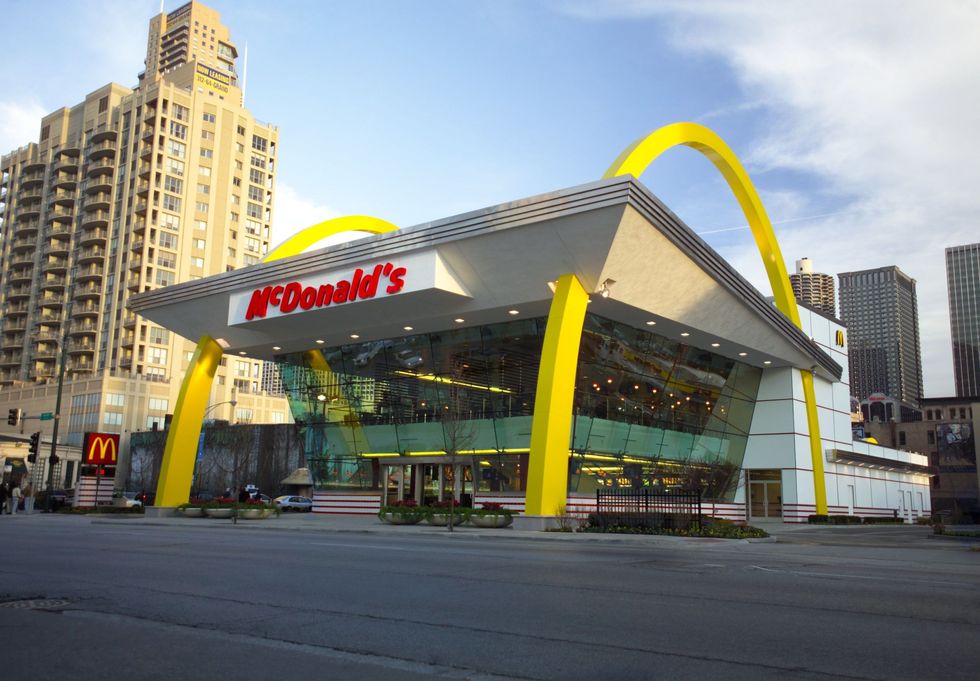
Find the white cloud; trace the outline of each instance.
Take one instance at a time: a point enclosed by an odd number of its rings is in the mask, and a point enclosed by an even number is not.
[[[30,142],[37,142],[40,128],[40,120],[47,113],[39,102],[32,100],[24,102],[18,102],[0,101],[0,153],[5,154],[25,145]]]
[[[933,396],[953,394],[944,253],[945,246],[979,241],[980,167],[974,157],[980,142],[980,40],[976,39],[980,18],[978,2],[919,3],[826,1],[818,3],[786,2],[663,2],[626,0],[612,3],[575,5],[572,12],[589,19],[655,16],[668,22],[675,47],[684,53],[721,59],[731,68],[748,101],[766,103],[759,115],[765,132],[743,156],[765,195],[765,169],[791,169],[818,180],[813,191],[835,197],[841,214],[778,230],[784,256],[790,261],[808,255],[818,270],[833,273],[895,264],[917,280],[926,393]],[[725,248],[725,253],[762,291],[768,288],[757,252],[747,241],[743,248]]]
[[[331,208],[314,200],[303,197],[292,187],[279,181],[276,190],[276,199],[272,226],[271,247],[275,247],[294,234],[305,228],[338,216],[337,212]],[[355,238],[348,235],[339,235],[323,242],[322,246],[342,242]]]

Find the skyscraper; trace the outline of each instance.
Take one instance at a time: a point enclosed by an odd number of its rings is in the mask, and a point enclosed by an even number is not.
[[[915,405],[922,396],[921,351],[915,281],[894,265],[875,269],[839,274],[840,290],[840,315],[848,330],[850,384],[852,396],[862,400],[874,393],[882,393],[900,401]]]
[[[134,89],[113,83],[98,88],[77,104],[59,109],[40,120],[38,140],[1,157],[0,178],[0,385],[5,386],[0,401],[32,411],[52,411],[53,403],[41,404],[29,385],[56,381],[64,353],[67,401],[60,433],[76,441],[85,430],[125,432],[162,426],[177,397],[180,381],[197,339],[184,340],[126,310],[128,295],[257,263],[268,249],[275,183],[278,128],[257,121],[244,106],[235,66],[237,50],[217,11],[192,1],[175,10],[150,19],[145,67]],[[261,395],[261,362],[241,359],[220,367],[211,404],[227,403],[214,416],[242,420],[284,420],[286,403]]]
[[[948,288],[955,388],[957,397],[980,396],[980,243],[947,248],[945,252]]]
[[[831,317],[836,317],[835,292],[834,281],[831,275],[819,273],[813,273],[812,261],[805,257],[796,261],[796,271],[789,275],[794,294],[797,300]]]

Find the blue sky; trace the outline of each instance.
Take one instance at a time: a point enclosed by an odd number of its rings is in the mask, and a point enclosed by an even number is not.
[[[716,130],[742,158],[759,189],[779,235],[787,265],[806,255],[827,274],[895,264],[918,280],[926,395],[953,394],[943,247],[980,241],[980,168],[972,156],[980,138],[980,6],[975,2],[681,2],[636,0],[561,2],[499,0],[366,2],[212,0],[241,49],[248,43],[247,105],[257,118],[281,126],[276,238],[333,215],[371,214],[404,226],[597,179],[626,144],[661,125],[682,120],[699,121]],[[4,151],[36,139],[39,117],[110,81],[134,86],[145,51],[147,21],[159,10],[159,0],[51,1],[4,0],[5,23],[34,29],[5,35],[6,52],[23,67],[0,72],[0,146]],[[711,165],[694,151],[669,151],[641,179],[761,290],[769,291],[760,261],[737,206]],[[167,12],[183,3],[166,0]]]

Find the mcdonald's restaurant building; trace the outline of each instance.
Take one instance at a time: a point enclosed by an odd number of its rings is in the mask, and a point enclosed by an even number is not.
[[[730,519],[805,522],[823,491],[830,514],[914,517],[931,512],[926,457],[852,440],[845,331],[838,321],[801,307],[799,328],[633,177],[625,175],[311,251],[134,296],[129,304],[137,313],[190,339],[199,339],[196,365],[203,377],[185,379],[186,400],[198,395],[198,430],[214,365],[223,355],[230,365],[239,356],[277,362],[315,484],[315,510],[324,513],[375,513],[381,503],[402,499],[501,502],[533,518],[590,510],[600,489],[700,487],[708,513]],[[804,395],[804,373],[813,376],[819,434],[815,456]],[[161,506],[180,503],[179,495],[160,502]]]

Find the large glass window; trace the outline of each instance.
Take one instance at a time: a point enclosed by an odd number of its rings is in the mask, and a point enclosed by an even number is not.
[[[280,357],[283,381],[317,486],[323,489],[376,489],[380,483],[377,462],[396,457],[457,455],[479,467],[478,490],[519,492],[525,489],[537,376],[546,320],[539,318],[339,346]],[[570,443],[570,491],[591,492],[600,487],[636,486],[701,487],[710,498],[731,498],[742,460],[761,371],[722,356],[588,314],[580,351]]]

